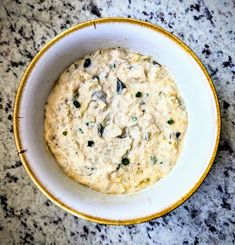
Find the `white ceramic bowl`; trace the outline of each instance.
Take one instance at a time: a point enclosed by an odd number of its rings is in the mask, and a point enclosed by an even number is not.
[[[220,117],[219,106],[215,90],[211,80],[205,68],[193,52],[183,43],[171,34],[161,28],[148,23],[132,19],[118,18],[105,18],[91,21],[74,26],[56,37],[44,46],[42,50],[36,55],[26,71],[20,83],[15,102],[14,119],[14,130],[17,149],[27,172],[41,191],[52,201],[62,208],[75,215],[95,222],[110,224],[131,224],[143,222],[163,215],[177,207],[193,194],[205,178],[214,160],[218,144],[220,132]],[[44,108],[49,92],[61,73],[72,63],[80,57],[98,49],[119,46],[123,47],[139,53],[154,56],[161,64],[166,65],[175,79],[186,104],[189,122],[183,150],[177,164],[169,174],[154,185],[134,194],[118,195],[108,195],[94,191],[75,182],[64,174],[58,166],[55,160],[45,146],[44,137]]]

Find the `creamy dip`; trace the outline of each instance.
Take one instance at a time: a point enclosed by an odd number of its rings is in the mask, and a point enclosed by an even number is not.
[[[117,194],[134,192],[151,185],[166,175],[175,164],[181,150],[187,126],[187,112],[174,80],[169,74],[167,70],[151,57],[138,54],[122,48],[112,48],[97,51],[80,59],[71,65],[61,76],[49,95],[45,110],[45,139],[51,151],[66,174],[80,183],[100,192]]]

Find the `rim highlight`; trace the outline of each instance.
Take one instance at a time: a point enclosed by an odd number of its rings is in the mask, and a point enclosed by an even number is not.
[[[25,168],[28,174],[39,189],[54,203],[66,211],[76,216],[84,219],[102,224],[121,225],[136,224],[148,221],[162,216],[173,210],[182,204],[198,189],[209,172],[215,158],[218,147],[220,135],[221,126],[220,109],[218,99],[214,85],[206,69],[200,60],[192,50],[182,41],[164,29],[160,27],[144,21],[134,19],[113,17],[114,18],[102,18],[81,23],[66,30],[51,40],[39,51],[31,62],[24,73],[19,85],[15,99],[14,108],[13,126],[16,146],[20,157]],[[217,121],[217,132],[215,144],[211,158],[204,172],[193,188],[176,202],[171,205],[160,212],[148,216],[135,219],[123,220],[110,220],[88,215],[80,212],[68,206],[54,196],[49,192],[47,190],[33,172],[24,153],[22,146],[20,132],[20,110],[21,98],[25,85],[30,74],[35,65],[40,58],[51,46],[64,37],[69,34],[80,29],[90,26],[105,23],[113,23],[111,22],[121,23],[125,23],[142,26],[153,30],[154,31],[159,32],[169,38],[182,48],[195,60],[202,70],[207,79],[209,85],[213,94],[214,100],[216,105]]]

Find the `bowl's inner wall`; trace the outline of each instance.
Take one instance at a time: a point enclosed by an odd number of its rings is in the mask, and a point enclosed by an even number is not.
[[[217,131],[217,118],[215,102],[210,87],[204,74],[193,58],[171,39],[159,32],[137,25],[125,23],[103,23],[81,29],[72,32],[55,43],[43,53],[31,72],[23,92],[20,108],[20,137],[22,141],[23,148],[28,150],[25,154],[29,165],[39,181],[49,192],[67,206],[86,214],[114,220],[121,219],[132,219],[153,214],[159,212],[175,203],[189,191],[201,177],[209,162],[214,148]],[[136,194],[116,196],[99,193],[76,183],[63,174],[54,159],[45,146],[44,139],[44,106],[51,89],[61,73],[72,63],[79,58],[98,49],[118,46],[127,48],[137,52],[155,57],[157,61],[167,66],[176,81],[185,102],[188,113],[189,124],[182,154],[173,170],[164,178],[152,186]]]

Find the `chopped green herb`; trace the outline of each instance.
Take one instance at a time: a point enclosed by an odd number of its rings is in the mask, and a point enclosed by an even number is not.
[[[88,142],[87,146],[90,147],[94,146],[95,142],[94,144],[94,141],[88,141]]]
[[[84,133],[82,129],[80,127],[79,130],[82,134]]]
[[[67,131],[63,131],[63,135],[66,136],[67,135]]]
[[[172,125],[174,122],[174,120],[172,119],[170,119],[166,122],[170,125]]]
[[[121,164],[118,164],[116,168],[116,170],[119,170],[121,166]]]
[[[136,116],[132,116],[131,120],[133,121],[131,122],[136,122],[137,121],[137,117]]]
[[[84,63],[84,68],[86,68],[90,66],[91,65],[91,61],[90,58],[87,58]]]
[[[123,158],[122,161],[123,166],[124,165],[128,165],[130,162],[128,158]]]
[[[73,104],[76,108],[80,108],[81,106],[79,102],[80,101],[75,100],[74,99]]]
[[[157,158],[154,156],[150,156],[150,159],[152,164],[156,164],[157,162]]]
[[[142,97],[142,93],[138,91],[135,96],[138,98]]]

